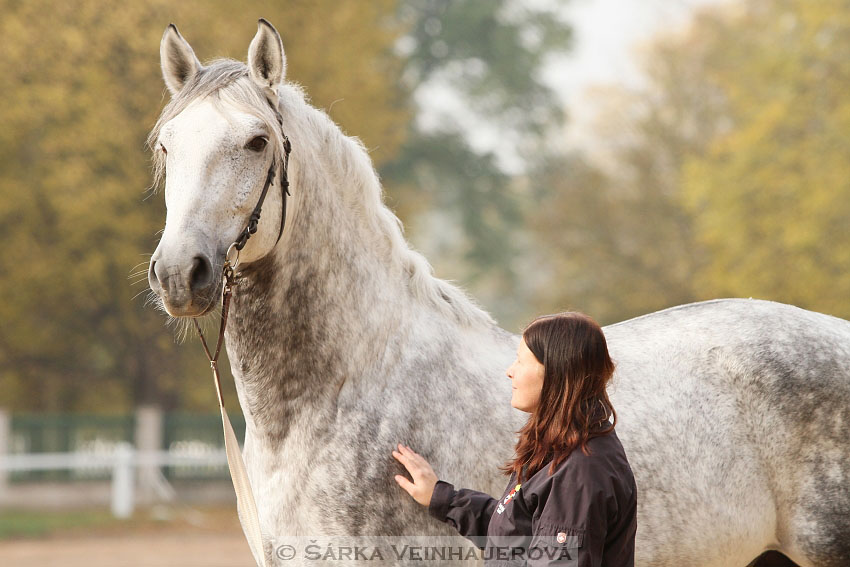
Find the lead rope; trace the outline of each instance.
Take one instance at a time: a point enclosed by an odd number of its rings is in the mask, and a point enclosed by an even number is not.
[[[242,521],[243,531],[250,548],[259,567],[267,567],[266,558],[255,499],[239,445],[224,405],[221,387],[218,360],[226,326],[232,290],[235,280],[234,267],[230,265],[229,260],[225,260],[223,276],[224,281],[222,296],[221,319],[219,334],[214,354],[211,354],[197,319],[192,318],[211,366],[223,424],[225,449],[229,469],[237,499],[237,506],[242,512]]]
[[[221,304],[221,321],[215,353],[211,354],[197,319],[193,317],[193,322],[211,366],[222,418],[226,454],[230,473],[237,499],[237,509],[241,511],[243,531],[252,552],[259,567],[268,567],[266,559],[257,508],[252,489],[238,442],[224,406],[218,366],[218,359],[223,342],[233,285],[237,284],[235,270],[239,262],[239,253],[252,235],[256,233],[261,211],[267,192],[275,177],[276,161],[273,156],[260,197],[250,216],[248,224],[227,250],[223,268],[223,286]],[[287,197],[289,193],[288,168],[291,145],[287,136],[283,134],[283,164],[280,181],[282,205],[281,223],[276,243],[280,240],[285,225]],[[272,107],[282,128],[282,117],[273,104]],[[235,254],[231,264],[231,255],[235,250]]]

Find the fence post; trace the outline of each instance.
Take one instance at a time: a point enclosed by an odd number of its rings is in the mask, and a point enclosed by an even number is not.
[[[164,419],[163,411],[157,406],[149,405],[136,408],[136,423],[134,437],[136,449],[141,452],[162,450]],[[160,483],[160,470],[156,464],[143,464],[138,467],[138,479],[139,499],[145,502],[151,502],[156,496],[156,488]]]
[[[113,515],[118,518],[128,518],[132,515],[134,507],[133,448],[128,442],[122,442],[117,445],[115,453],[115,462],[113,470],[111,502],[111,510]]]
[[[11,454],[11,414],[6,410],[0,407],[0,460],[4,459],[6,455]],[[4,494],[8,487],[9,473],[4,469],[0,469],[0,494]]]

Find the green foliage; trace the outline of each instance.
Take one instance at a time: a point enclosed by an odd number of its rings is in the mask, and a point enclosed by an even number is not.
[[[551,89],[540,81],[539,72],[547,56],[569,48],[572,38],[569,26],[558,18],[558,4],[529,8],[523,3],[500,0],[404,0],[402,4],[402,18],[411,22],[410,36],[414,46],[409,58],[406,71],[408,80],[417,85],[435,79],[446,81],[470,103],[469,111],[516,132],[542,132],[562,118],[560,102]]]
[[[24,538],[42,538],[51,534],[67,532],[73,530],[95,529],[127,523],[114,517],[109,510],[103,509],[60,511],[53,510],[48,512],[41,511],[4,509],[0,516],[0,541],[4,540]]]
[[[560,128],[564,118],[559,97],[539,79],[546,57],[570,48],[570,27],[557,17],[558,6],[530,8],[523,3],[504,0],[402,0],[399,17],[409,25],[406,47],[409,53],[403,77],[413,90],[435,84],[446,85],[461,97],[468,115],[500,132],[500,145],[527,163],[534,162],[547,134]],[[380,172],[390,192],[390,203],[406,224],[416,228],[415,218],[424,226],[418,231],[425,241],[443,240],[428,256],[440,277],[452,274],[469,286],[504,326],[513,327],[526,316],[527,303],[518,294],[523,284],[512,264],[520,253],[520,198],[513,177],[504,172],[495,154],[473,147],[461,124],[445,121],[436,128],[427,128],[417,121],[413,122],[397,159],[385,165]]]

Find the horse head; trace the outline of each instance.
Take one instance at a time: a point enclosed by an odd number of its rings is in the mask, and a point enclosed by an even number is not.
[[[229,249],[243,231],[264,188],[269,172],[277,172],[275,188],[279,187],[284,155],[285,138],[278,108],[278,87],[285,78],[286,63],[280,36],[272,25],[261,19],[255,36],[248,47],[248,65],[230,60],[213,61],[207,67],[200,63],[191,47],[173,24],[166,28],[160,47],[162,73],[171,97],[150,135],[148,143],[152,150],[157,184],[163,179],[167,213],[165,229],[150,262],[148,274],[149,284],[169,314],[175,317],[196,317],[206,314],[216,305],[222,286],[222,268]],[[275,248],[283,218],[282,190],[269,190],[262,207],[262,220],[240,254],[240,263],[250,263],[266,256]]]

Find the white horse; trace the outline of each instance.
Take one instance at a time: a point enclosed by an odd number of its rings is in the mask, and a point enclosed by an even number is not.
[[[161,43],[161,69],[172,97],[150,136],[159,175],[164,175],[167,223],[149,268],[150,285],[172,317],[198,317],[215,310],[221,290],[220,275],[226,250],[241,231],[259,195],[273,157],[281,164],[284,133],[292,141],[291,192],[283,234],[278,242],[282,203],[278,184],[269,191],[258,231],[241,253],[242,282],[235,289],[225,343],[246,422],[245,459],[258,504],[267,560],[273,561],[275,539],[281,536],[340,535],[454,534],[452,529],[431,519],[392,479],[405,471],[390,455],[397,442],[409,444],[431,462],[442,479],[499,496],[507,480],[496,470],[512,453],[516,431],[527,416],[510,407],[510,385],[504,371],[513,359],[519,337],[502,329],[459,288],[434,277],[426,259],[406,245],[399,220],[382,202],[382,190],[366,151],[358,139],[345,136],[326,114],[309,105],[300,87],[284,81],[286,63],[278,32],[263,19],[248,51],[248,64],[223,59],[202,65],[174,26],[167,28]],[[609,394],[619,416],[617,431],[629,457],[639,488],[636,564],[646,566],[744,566],[766,550],[777,549],[802,566],[848,566],[850,558],[850,322],[782,304],[759,300],[725,299],[674,307],[604,328],[617,368]]]

